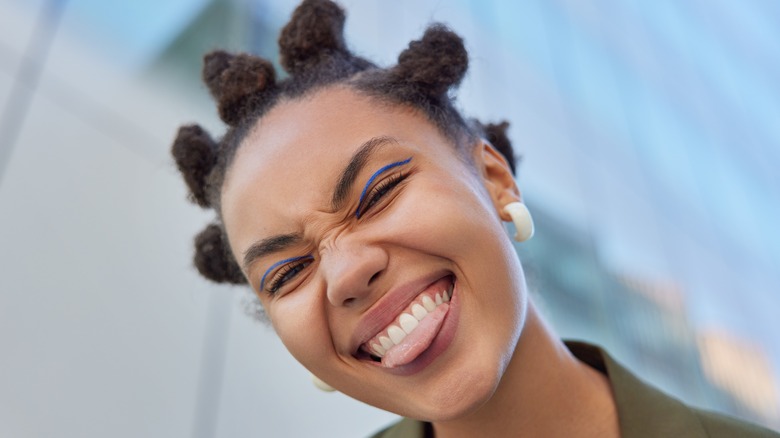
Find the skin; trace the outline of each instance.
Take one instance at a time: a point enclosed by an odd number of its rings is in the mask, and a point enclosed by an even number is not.
[[[256,291],[278,335],[294,357],[310,371],[340,391],[369,404],[402,415],[433,422],[437,436],[507,436],[523,430],[545,436],[617,436],[617,421],[609,387],[604,377],[574,359],[540,319],[528,299],[522,269],[501,222],[511,220],[502,207],[521,198],[505,160],[486,141],[475,142],[463,156],[426,118],[413,109],[379,104],[343,86],[330,86],[303,98],[279,103],[259,121],[238,151],[222,190],[222,217],[234,256],[240,262],[251,245],[275,235],[298,233],[302,239],[282,250],[256,259],[244,269],[250,284]],[[376,306],[387,305],[397,287],[447,275],[454,275],[456,286],[452,306],[457,308],[453,340],[428,364],[412,374],[400,375],[355,355],[356,333]],[[332,192],[346,163],[367,140],[388,135],[396,140],[376,149],[363,168],[339,209],[331,209]],[[378,176],[367,191],[399,171],[407,177],[357,218],[361,192],[372,174],[385,165],[411,158],[408,164]],[[267,270],[281,260],[308,255],[314,258],[273,295],[260,288],[261,278],[273,279],[279,267]]]

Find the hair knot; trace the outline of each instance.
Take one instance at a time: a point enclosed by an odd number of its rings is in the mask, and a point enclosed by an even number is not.
[[[207,194],[207,177],[217,163],[217,145],[208,133],[198,125],[188,125],[180,127],[171,151],[179,170],[182,174],[190,191],[189,199],[204,208],[211,207]]]
[[[345,15],[344,11],[336,4],[327,0],[305,0],[295,10],[290,21],[282,30],[279,39],[280,54],[282,67],[291,74],[297,75],[321,63],[334,56],[346,58],[352,58],[346,46],[343,34]]]
[[[203,79],[217,103],[220,117],[224,122],[232,126],[236,125],[253,110],[264,97],[266,93],[276,88],[275,73],[273,66],[269,61],[249,54],[242,54],[234,55],[224,51],[218,50],[208,53],[204,58]]]
[[[208,279],[218,283],[247,284],[246,279],[229,251],[222,231],[217,224],[210,224],[200,233],[195,237],[195,250],[194,263],[200,274]]]
[[[421,39],[411,42],[406,50],[401,53],[398,58],[398,63],[393,69],[394,76],[399,80],[418,85],[418,89],[429,96],[438,98],[447,93],[450,88],[458,85],[463,78],[468,68],[468,55],[461,38],[442,24],[433,24],[426,31]]]

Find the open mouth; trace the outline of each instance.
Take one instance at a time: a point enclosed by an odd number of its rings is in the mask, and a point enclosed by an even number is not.
[[[381,330],[370,339],[362,344],[355,355],[358,359],[369,360],[388,368],[394,368],[411,362],[430,346],[438,333],[449,309],[449,303],[454,290],[455,279],[453,275],[448,275],[430,285],[423,291],[401,312],[394,318],[393,322]]]

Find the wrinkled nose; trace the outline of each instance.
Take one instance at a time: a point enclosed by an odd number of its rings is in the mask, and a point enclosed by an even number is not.
[[[376,288],[376,283],[387,267],[388,257],[384,249],[378,246],[367,244],[357,239],[345,238],[335,244],[329,245],[321,254],[321,268],[327,283],[327,298],[333,306],[355,307],[367,302],[372,302],[368,298]]]

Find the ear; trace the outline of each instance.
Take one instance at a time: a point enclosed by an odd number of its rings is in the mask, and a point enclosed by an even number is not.
[[[511,202],[517,202],[521,201],[521,195],[516,183],[509,164],[501,153],[496,150],[488,141],[481,139],[474,148],[474,161],[478,170],[480,173],[485,187],[502,221],[511,221],[509,214],[504,211],[504,207]]]

